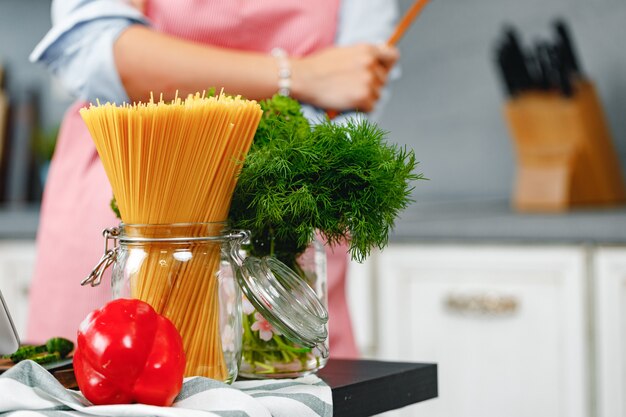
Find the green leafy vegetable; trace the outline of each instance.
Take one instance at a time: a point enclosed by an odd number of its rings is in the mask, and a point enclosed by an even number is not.
[[[61,355],[57,352],[50,353],[46,352],[39,354],[29,358],[28,359],[33,361],[39,364],[45,364],[54,362],[58,361],[62,359]]]
[[[29,358],[45,352],[45,345],[38,346],[28,345],[20,346],[17,351],[9,355],[4,356],[15,363],[16,363]]]
[[[115,197],[113,197],[110,202],[110,206],[112,210],[118,219],[121,219],[121,215],[116,201]]]
[[[59,337],[55,337],[50,339],[46,343],[46,351],[49,353],[58,353],[62,359],[65,357],[74,349],[74,344],[70,340],[63,338]]]
[[[411,182],[423,177],[412,172],[417,164],[414,153],[386,142],[386,133],[373,123],[363,120],[340,125],[327,120],[311,127],[301,112],[298,101],[276,95],[273,99],[261,102],[264,113],[252,146],[245,160],[233,198],[229,219],[234,227],[252,230],[252,253],[259,255],[272,254],[292,265],[294,258],[303,251],[314,238],[316,230],[320,230],[329,244],[348,239],[352,258],[362,262],[374,247],[382,248],[387,245],[389,233],[399,212],[410,203]]]
[[[32,360],[40,364],[52,362],[66,357],[74,348],[73,342],[64,338],[56,337],[49,339],[44,345],[27,345],[19,347],[17,351],[4,357],[16,363],[25,360]]]

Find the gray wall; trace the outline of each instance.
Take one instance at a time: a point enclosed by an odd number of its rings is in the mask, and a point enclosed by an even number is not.
[[[395,141],[412,146],[421,162],[421,169],[431,181],[419,183],[415,192],[416,199],[456,199],[505,198],[511,194],[515,171],[515,157],[511,138],[502,117],[503,95],[492,60],[492,48],[504,22],[510,22],[519,28],[526,42],[530,44],[538,37],[549,37],[552,18],[562,15],[569,23],[584,70],[595,83],[605,108],[622,164],[626,165],[626,41],[626,0],[433,0],[401,43],[403,75],[401,80],[392,86],[393,98],[386,109],[381,123]],[[400,0],[403,9],[408,8],[412,0]]]
[[[22,100],[24,90],[33,90],[37,92],[42,108],[40,112],[41,124],[44,129],[52,128],[59,123],[64,111],[70,103],[70,99],[59,86],[51,81],[46,71],[40,67],[32,64],[28,60],[28,56],[38,42],[50,28],[50,0],[0,0],[0,63],[5,69],[5,86],[14,102]]]
[[[626,165],[626,118],[621,114],[626,108],[626,0],[433,0],[400,44],[403,76],[391,86],[393,97],[386,109],[380,124],[391,133],[393,141],[413,147],[420,161],[420,169],[431,181],[418,183],[415,193],[416,199],[461,199],[506,198],[510,194],[514,178],[515,162],[511,140],[502,117],[503,94],[492,61],[492,47],[505,21],[519,27],[526,43],[549,35],[549,25],[554,17],[562,16],[569,22],[582,64],[588,76],[596,82],[621,159]],[[13,93],[30,86],[40,86],[45,111],[42,115],[43,126],[53,125],[60,117],[68,102],[50,83],[44,71],[27,62],[27,55],[49,27],[49,0],[0,0],[0,61],[9,66],[9,90]],[[403,11],[411,4],[412,0],[399,0]]]

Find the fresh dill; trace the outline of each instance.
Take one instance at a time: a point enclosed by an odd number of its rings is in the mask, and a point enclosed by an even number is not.
[[[387,245],[390,232],[399,213],[410,204],[413,181],[423,179],[422,175],[413,172],[417,164],[414,152],[387,142],[385,132],[375,124],[366,120],[356,120],[340,125],[327,120],[312,126],[302,114],[299,103],[287,97],[277,96],[261,102],[264,114],[239,176],[228,219],[233,227],[250,230],[252,234],[250,252],[258,256],[273,255],[290,264],[313,240],[318,230],[329,245],[344,240],[349,241],[351,258],[361,262],[369,255],[372,248],[382,248]]]

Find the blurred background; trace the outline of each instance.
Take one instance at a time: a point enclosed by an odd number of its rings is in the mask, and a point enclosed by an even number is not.
[[[380,122],[390,140],[415,150],[421,171],[429,180],[415,183],[414,204],[400,217],[388,248],[372,256],[366,263],[352,265],[349,290],[354,323],[364,357],[439,363],[439,398],[389,414],[407,416],[626,416],[626,212],[622,205],[622,183],[626,169],[626,24],[626,3],[622,0],[472,0],[434,0],[401,41],[401,77],[391,85],[391,97]],[[0,62],[3,78],[0,100],[0,286],[23,331],[41,192],[61,116],[72,101],[44,70],[28,62],[28,55],[50,27],[49,0],[0,0]],[[507,25],[514,27],[522,45],[530,50],[540,41],[554,41],[554,19],[566,21],[583,75],[600,106],[577,108],[580,89],[569,95],[544,91],[537,102],[524,108],[526,89],[509,96],[496,57]],[[565,155],[567,162],[543,164],[541,139],[568,141],[575,134],[578,151]],[[611,165],[616,189],[605,198],[584,198],[602,188],[590,173]],[[575,162],[587,155],[591,161],[598,151],[604,156],[591,165]],[[400,0],[401,11],[413,2]],[[584,124],[593,112],[595,124]],[[551,125],[545,131],[528,127]]]

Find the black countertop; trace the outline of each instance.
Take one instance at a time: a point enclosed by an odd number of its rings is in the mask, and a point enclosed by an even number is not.
[[[412,363],[366,360],[352,360],[330,359],[326,367],[317,373],[332,389],[333,403],[333,415],[347,417],[368,416],[399,408],[437,397],[438,391],[437,365],[428,363]]]
[[[601,209],[597,208],[579,209],[557,214],[527,214],[515,212],[507,200],[479,200],[475,201],[415,202],[401,214],[390,236],[390,243],[439,242],[456,242],[576,244],[626,244],[626,206]],[[39,213],[37,206],[26,206],[0,207],[0,239],[33,239],[36,234]]]

